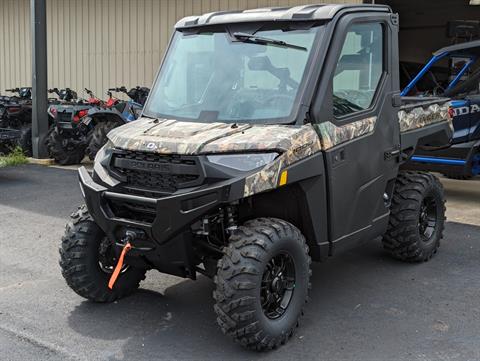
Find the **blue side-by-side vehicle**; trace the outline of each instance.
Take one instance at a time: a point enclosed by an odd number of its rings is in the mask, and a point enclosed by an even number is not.
[[[416,152],[408,166],[410,168],[439,172],[449,177],[459,179],[468,179],[475,176],[480,175],[480,64],[480,40],[476,40],[445,47],[435,52],[430,60],[402,91],[401,95],[405,96],[412,95],[436,95],[452,98],[450,112],[453,118],[454,134],[451,143],[443,147],[423,147]],[[451,70],[446,79],[442,80],[435,67],[439,64],[448,61]],[[429,84],[429,89],[425,89],[425,84]]]

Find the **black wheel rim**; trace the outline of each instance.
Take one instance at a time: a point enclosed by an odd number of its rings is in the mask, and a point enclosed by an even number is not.
[[[114,244],[109,239],[105,237],[100,243],[99,248],[99,256],[98,263],[100,268],[104,273],[111,274],[114,270],[118,260],[117,260],[114,248]],[[128,265],[124,264],[122,268],[120,273],[124,273],[128,269]]]
[[[295,268],[293,259],[287,252],[281,252],[269,261],[262,276],[261,293],[261,304],[264,314],[270,319],[276,319],[282,316],[286,311],[292,299],[295,287]]]
[[[425,197],[420,208],[419,221],[419,232],[423,242],[428,242],[431,240],[436,228],[437,224],[437,207],[436,200],[432,197]]]

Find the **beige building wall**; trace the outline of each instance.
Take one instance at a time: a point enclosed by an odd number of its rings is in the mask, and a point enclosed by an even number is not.
[[[47,0],[48,78],[49,87],[70,87],[76,90],[80,96],[85,96],[83,89],[87,87],[103,98],[107,87],[144,85],[150,87],[168,42],[174,25],[178,19],[192,14],[196,15],[212,11],[241,9],[271,6],[291,6],[304,4],[313,1],[309,0]],[[7,88],[19,86],[29,86],[31,82],[30,37],[30,0],[0,0],[0,95]],[[361,0],[331,0],[330,3],[361,3]]]

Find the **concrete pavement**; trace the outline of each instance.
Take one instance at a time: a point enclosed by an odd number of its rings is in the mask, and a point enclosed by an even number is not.
[[[244,350],[222,335],[216,325],[211,295],[213,288],[211,281],[203,277],[195,282],[150,272],[140,291],[132,296],[109,305],[98,305],[83,300],[68,288],[60,274],[57,249],[68,216],[81,201],[75,171],[30,165],[0,170],[0,360],[11,360],[203,360],[294,360],[480,360],[480,278],[479,273],[480,245],[478,181],[464,182],[444,180],[447,192],[449,220],[440,252],[430,263],[408,265],[392,260],[383,251],[378,240],[366,243],[325,263],[314,265],[311,296],[302,325],[290,343],[276,351],[259,354]]]

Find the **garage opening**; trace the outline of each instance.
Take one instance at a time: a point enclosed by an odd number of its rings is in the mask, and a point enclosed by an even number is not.
[[[448,46],[480,39],[480,0],[376,0],[364,2],[388,5],[400,15],[400,60],[401,86],[403,90],[413,77],[419,72],[432,56],[435,51]],[[444,91],[459,74],[472,57],[476,59],[458,79],[459,83],[471,77],[480,66],[480,57],[475,57],[476,50],[464,52],[452,53],[435,63],[413,90],[414,95],[425,93],[441,95]],[[478,93],[478,81],[475,88],[468,91]]]

